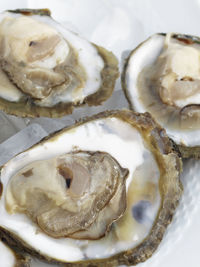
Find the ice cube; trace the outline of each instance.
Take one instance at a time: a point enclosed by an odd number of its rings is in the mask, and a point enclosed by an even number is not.
[[[66,126],[73,124],[73,122],[74,120],[70,117],[66,119],[67,120],[63,122],[62,119],[58,118],[56,119],[41,117],[42,118],[37,118],[33,119],[31,123],[36,123],[38,124],[49,134],[59,130],[62,128],[64,128]]]
[[[0,143],[1,143],[27,126],[27,122],[26,119],[7,114],[2,111],[0,111]]]
[[[0,145],[0,166],[7,162],[10,159],[17,154],[27,149],[38,142],[47,135],[47,132],[39,125],[35,123],[33,123],[27,127],[17,133],[2,143]]]
[[[49,263],[42,262],[34,258],[33,258],[31,262],[31,267],[56,267],[60,266],[61,267],[59,263],[59,265],[57,264],[58,265],[54,264],[53,265],[51,264],[47,264]]]
[[[117,90],[119,91],[114,91],[111,97],[101,105],[97,106],[90,106],[90,107],[86,105],[84,107],[76,108],[74,110],[72,114],[73,115],[69,115],[62,118],[62,122],[64,122],[66,126],[69,124],[67,124],[69,120],[69,119],[73,119],[75,121],[85,117],[91,116],[98,113],[103,111],[117,109],[128,108],[128,103],[126,99],[122,90]]]

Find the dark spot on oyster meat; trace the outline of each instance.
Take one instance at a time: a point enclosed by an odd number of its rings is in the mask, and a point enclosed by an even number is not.
[[[29,177],[33,175],[33,173],[32,169],[30,169],[25,172],[21,174],[25,177]]]
[[[189,45],[194,43],[195,42],[191,39],[183,38],[177,38],[179,41]]]
[[[151,204],[149,201],[145,200],[141,200],[132,207],[132,214],[136,221],[140,223],[144,223],[145,220],[146,222],[147,216],[147,212],[148,208],[152,205]]]
[[[64,165],[60,165],[58,168],[59,173],[65,180],[67,189],[68,188],[70,188],[73,177],[73,173],[71,169],[70,169]]]
[[[33,46],[37,44],[37,42],[33,41],[32,40],[29,44],[29,46]]]
[[[66,180],[66,184],[67,188],[70,188],[71,183],[72,179],[71,178],[67,178]]]
[[[193,78],[188,76],[185,76],[179,80],[184,81],[194,81],[194,79]]]

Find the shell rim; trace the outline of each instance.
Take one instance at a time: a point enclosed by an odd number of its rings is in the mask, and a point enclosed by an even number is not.
[[[152,35],[141,43],[134,49],[133,49],[125,60],[125,63],[122,71],[121,78],[121,85],[126,98],[129,104],[129,108],[134,111],[135,111],[134,106],[129,96],[127,83],[126,82],[126,73],[129,63],[129,61],[134,53],[145,43],[152,37],[155,36],[153,35]],[[181,153],[181,157],[186,159],[189,158],[196,158],[196,159],[200,158],[200,144],[199,146],[195,146],[187,147],[186,145],[180,144],[176,144],[177,150],[178,148],[180,155]],[[186,34],[173,33],[172,38],[182,39],[184,40],[188,40],[188,39],[196,43],[200,44],[200,37]],[[166,33],[156,33],[155,35],[160,35],[165,36],[168,34]],[[200,103],[199,105],[197,104],[200,108]]]
[[[102,81],[100,86],[98,90],[94,93],[89,95],[84,98],[83,102],[76,103],[72,102],[63,103],[61,102],[51,107],[41,107],[34,104],[31,98],[23,99],[18,102],[12,102],[2,98],[0,98],[0,109],[6,113],[11,115],[15,115],[21,117],[28,117],[32,118],[39,117],[45,117],[58,118],[72,113],[75,107],[80,107],[86,104],[89,106],[94,106],[101,105],[105,101],[112,95],[115,85],[116,80],[119,76],[118,61],[115,55],[111,52],[100,46],[91,43],[95,48],[105,64],[101,72],[101,77]],[[48,9],[18,9],[14,10],[8,10],[8,12],[21,14],[29,16],[33,15],[46,16],[51,17],[51,11]]]
[[[105,111],[91,117],[87,117],[74,124],[46,137],[41,141],[27,150],[28,151],[39,144],[51,139],[53,141],[58,135],[88,122],[103,118],[114,117],[121,119],[131,124],[132,126],[137,128],[144,138],[148,138],[148,143],[149,147],[156,159],[157,163],[160,163],[161,179],[164,184],[159,184],[162,198],[161,203],[156,219],[148,236],[137,246],[132,249],[118,253],[110,257],[96,260],[87,260],[76,262],[65,262],[65,266],[73,267],[77,266],[81,267],[92,266],[116,266],[122,264],[129,265],[143,262],[152,256],[152,255],[159,245],[164,235],[166,228],[171,221],[176,208],[178,204],[183,190],[179,177],[182,167],[182,162],[174,149],[173,145],[162,128],[156,123],[149,113],[140,114],[129,110],[115,110],[111,111]],[[60,261],[41,254],[12,233],[0,226],[0,237],[6,238],[7,243],[19,248],[19,250],[32,255],[42,260],[54,263],[62,263]]]

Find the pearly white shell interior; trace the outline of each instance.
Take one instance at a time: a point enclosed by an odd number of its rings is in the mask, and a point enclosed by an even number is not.
[[[14,267],[15,263],[16,260],[14,255],[11,250],[0,241],[0,267]]]
[[[155,34],[139,46],[132,54],[129,61],[126,72],[126,83],[127,93],[130,101],[135,111],[140,112],[144,112],[149,111],[145,107],[140,98],[137,83],[137,78],[142,69],[146,66],[150,65],[154,63],[161,52],[163,47],[165,36]],[[200,141],[200,129],[191,130],[189,129],[185,130],[181,129],[180,130],[169,128],[156,118],[160,125],[165,128],[169,137],[173,139],[177,144],[183,144],[187,146],[194,146],[199,145]]]
[[[43,23],[47,24],[53,28],[61,34],[75,50],[77,52],[80,65],[82,65],[86,73],[87,79],[82,94],[73,96],[73,94],[66,92],[59,96],[55,97],[50,106],[52,106],[60,102],[71,102],[78,101],[82,102],[85,97],[96,92],[100,88],[101,84],[101,72],[104,66],[103,59],[99,55],[97,49],[89,42],[83,38],[80,37],[76,34],[65,28],[48,16],[31,15],[31,17],[36,20]],[[3,77],[5,81],[2,85],[0,82],[0,97],[1,97],[7,100],[15,102],[19,101],[23,94],[14,86],[10,83],[6,77]],[[5,12],[0,14],[0,24],[3,19],[8,17],[15,18],[22,16],[21,14],[17,14],[9,12]],[[51,64],[53,59],[48,61]],[[5,90],[8,85],[9,85],[9,89]],[[2,72],[1,76],[5,76]]]
[[[19,236],[23,240],[40,253],[63,262],[70,262],[91,259],[97,259],[107,257],[124,250],[134,247],[142,241],[148,234],[156,217],[160,204],[160,195],[158,185],[160,174],[158,167],[153,155],[148,149],[139,132],[134,127],[118,118],[113,117],[94,120],[68,130],[39,144],[15,157],[11,160],[2,168],[1,175],[1,180],[4,188],[2,198],[0,202],[0,225]],[[117,228],[115,233],[113,229],[106,237],[96,241],[82,240],[75,240],[67,238],[59,239],[55,239],[48,236],[43,233],[24,214],[8,214],[5,208],[5,192],[10,178],[19,170],[31,162],[49,158],[64,154],[75,150],[98,151],[103,151],[108,153],[116,159],[122,167],[129,169],[129,175],[127,179],[127,199],[135,198],[135,207],[141,203],[144,204],[143,194],[136,191],[134,196],[134,187],[140,187],[150,183],[155,188],[152,203],[146,207],[146,219],[137,221],[132,214],[133,213],[132,206],[128,205],[125,220],[120,222],[120,220],[116,222],[113,228]]]

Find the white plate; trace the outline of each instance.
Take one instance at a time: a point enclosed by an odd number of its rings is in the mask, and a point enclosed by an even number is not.
[[[52,16],[58,21],[77,32],[96,44],[101,45],[114,52],[117,56],[120,62],[121,68],[128,51],[130,51],[149,36],[157,32],[176,32],[196,35],[200,37],[200,0],[125,0],[32,0],[8,0],[0,3],[0,12],[6,9],[27,8],[49,8],[52,12]],[[158,250],[153,257],[144,263],[138,265],[138,267],[200,267],[199,251],[200,233],[199,229],[200,223],[200,165],[199,161],[190,161],[184,164],[184,174],[182,178],[185,190],[181,202],[174,219],[167,232],[165,237]],[[121,89],[119,80],[116,86],[116,91]],[[32,265],[39,267],[39,263],[37,262]],[[126,106],[123,99],[122,106]]]

